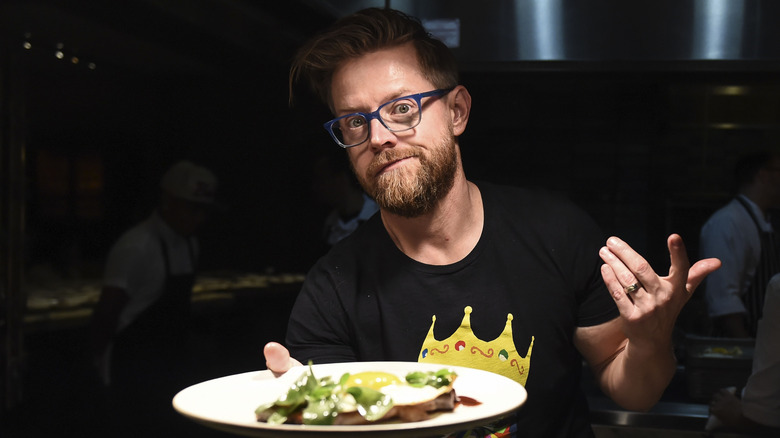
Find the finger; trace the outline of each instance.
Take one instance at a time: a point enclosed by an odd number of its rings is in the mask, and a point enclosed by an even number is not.
[[[606,286],[617,306],[619,311],[623,315],[628,315],[631,313],[633,306],[632,298],[626,293],[624,288],[620,283],[614,273],[613,269],[607,264],[601,266],[601,274]]]
[[[623,296],[627,296],[633,301],[631,294],[636,294],[637,290],[629,292],[627,285],[639,284],[637,279],[629,269],[606,247],[602,247],[599,253],[600,256],[605,263],[602,267],[602,276],[610,292],[614,299],[622,299]]]
[[[721,267],[721,261],[716,258],[711,258],[707,259],[704,259],[697,262],[690,268],[687,280],[686,289],[691,293],[701,284],[705,277]]]
[[[266,361],[267,368],[273,372],[277,377],[287,371],[294,366],[302,365],[299,362],[291,357],[288,350],[280,344],[275,342],[269,342],[264,347],[263,351]]]
[[[652,290],[657,286],[658,277],[645,259],[630,247],[627,243],[615,236],[608,238],[606,247],[613,256],[615,257],[616,261],[609,261],[605,260],[615,271],[616,276],[625,287],[638,281],[644,286],[645,291]]]
[[[690,266],[690,262],[682,238],[676,234],[671,234],[668,239],[668,246],[670,254],[671,264],[669,275],[673,282],[681,281],[677,277],[684,276],[686,280],[685,288],[688,293],[693,293],[695,289],[699,286],[706,276],[720,268],[721,264],[720,260],[715,258],[703,259]]]
[[[689,272],[690,267],[690,263],[685,246],[680,236],[676,234],[671,234],[667,240],[667,244],[670,256],[671,266],[670,264],[669,277],[670,281],[676,283],[684,281]]]
[[[645,284],[633,271],[607,247],[602,247],[602,248],[599,254],[602,259],[611,269],[618,283],[620,283],[614,287],[619,287],[633,299],[645,292],[644,288]],[[633,285],[639,286],[638,288],[633,290],[627,288]]]

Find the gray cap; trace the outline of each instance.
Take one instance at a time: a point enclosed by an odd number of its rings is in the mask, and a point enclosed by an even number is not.
[[[184,199],[196,202],[212,204],[215,200],[217,181],[216,177],[210,170],[187,161],[182,161],[175,164],[166,172],[161,181],[160,187],[172,195]]]

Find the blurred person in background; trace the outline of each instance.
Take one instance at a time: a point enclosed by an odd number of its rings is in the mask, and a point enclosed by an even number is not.
[[[752,371],[743,390],[738,392],[735,388],[724,388],[715,394],[710,405],[711,420],[708,424],[710,430],[725,429],[737,432],[747,432],[771,436],[780,436],[780,336],[780,273],[771,278],[767,288],[762,317],[759,321],[753,360]]]
[[[103,384],[107,386],[112,400],[117,401],[111,413],[130,420],[121,428],[130,434],[149,432],[142,429],[150,424],[168,425],[166,421],[155,417],[168,413],[175,415],[170,405],[171,398],[186,384],[187,354],[191,297],[200,249],[196,234],[207,220],[215,201],[217,179],[210,170],[187,161],[182,161],[173,165],[161,178],[159,204],[148,218],[125,232],[112,247],[107,257],[101,294],[92,319],[92,340],[93,358]]]
[[[737,196],[714,213],[703,225],[700,236],[700,257],[705,258],[713,257],[722,260],[722,267],[707,278],[704,284],[705,297],[714,335],[726,337],[754,337],[761,314],[766,286],[772,276],[780,271],[777,252],[776,235],[768,216],[769,210],[780,206],[780,155],[768,152],[761,152],[743,156],[736,165],[735,174],[737,186]]]
[[[377,205],[363,190],[351,170],[348,158],[343,152],[329,146],[314,163],[312,189],[317,202],[332,208],[325,221],[322,232],[323,240],[328,246],[332,246],[356,230],[358,226],[370,218],[378,209]]]

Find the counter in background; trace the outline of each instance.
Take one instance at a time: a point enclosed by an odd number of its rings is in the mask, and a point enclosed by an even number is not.
[[[658,403],[647,412],[630,411],[620,407],[599,390],[586,364],[583,370],[583,389],[587,395],[591,413],[591,421],[596,438],[648,438],[652,437],[675,438],[743,438],[756,435],[748,435],[730,432],[709,432],[705,431],[709,416],[708,401],[703,399],[697,373],[692,373],[682,364],[677,366],[675,375]],[[689,381],[692,376],[696,377],[696,385],[692,386]],[[731,375],[731,370],[725,369],[726,375]]]
[[[691,400],[687,395],[687,388],[685,382],[685,370],[683,366],[678,366],[675,376],[659,402],[648,412],[629,411],[620,407],[600,391],[596,384],[590,371],[586,366],[583,370],[583,388],[587,394],[591,412],[591,422],[594,426],[594,430],[611,430],[613,434],[620,430],[644,431],[651,436],[650,430],[663,431],[663,436],[673,433],[680,434],[675,436],[704,436],[704,430],[708,417],[708,406]],[[621,436],[625,435],[597,435],[600,436]]]
[[[87,324],[100,295],[101,281],[97,279],[64,280],[57,278],[48,278],[30,282],[27,289],[27,309],[24,318],[26,332],[80,327]],[[253,273],[206,273],[197,277],[192,291],[193,315],[218,311],[231,306],[237,301],[265,296],[276,296],[280,294],[297,295],[305,276],[299,273],[259,274]]]

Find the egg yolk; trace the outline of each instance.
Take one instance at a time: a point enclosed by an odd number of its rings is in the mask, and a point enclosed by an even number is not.
[[[392,374],[383,372],[360,372],[349,376],[345,384],[347,388],[355,386],[366,387],[376,390],[379,390],[384,387],[389,385],[402,384],[402,381],[396,376]]]

